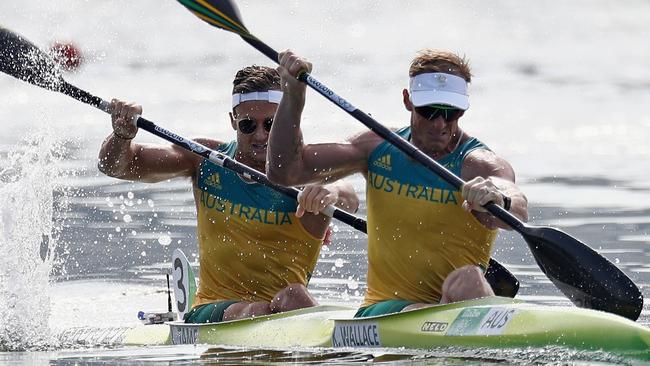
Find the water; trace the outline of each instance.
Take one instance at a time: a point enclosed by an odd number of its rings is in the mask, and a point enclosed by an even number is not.
[[[629,275],[648,297],[650,224],[650,117],[645,109],[650,103],[650,49],[644,46],[650,32],[650,3],[639,0],[620,5],[600,1],[551,1],[538,3],[425,1],[293,2],[281,4],[251,1],[238,2],[248,29],[278,50],[290,47],[314,61],[314,75],[362,109],[389,126],[403,126],[408,117],[401,103],[401,91],[407,84],[407,65],[416,50],[425,47],[447,48],[468,55],[473,64],[472,106],[460,124],[512,163],[530,203],[531,222],[559,227],[596,248]],[[0,75],[0,119],[6,132],[0,135],[0,208],[0,256],[5,263],[0,270],[0,345],[11,352],[0,353],[0,363],[27,364],[122,363],[257,362],[332,360],[365,360],[440,364],[529,363],[616,363],[622,360],[605,355],[540,350],[500,353],[448,350],[408,353],[395,350],[338,354],[330,350],[227,350],[204,347],[92,349],[60,343],[56,335],[76,327],[122,327],[135,325],[137,310],[166,308],[164,275],[173,249],[182,248],[193,261],[196,255],[193,203],[188,181],[179,180],[152,185],[123,182],[103,176],[96,170],[96,155],[103,138],[110,132],[110,118],[91,107]],[[68,0],[46,3],[31,0],[0,3],[0,23],[46,49],[53,41],[75,41],[87,58],[78,72],[65,75],[67,81],[105,98],[118,97],[143,104],[146,117],[185,137],[212,136],[226,140],[234,136],[227,119],[231,78],[240,67],[252,63],[270,65],[269,61],[235,36],[207,26],[175,2],[141,1],[83,2]],[[323,251],[310,289],[322,303],[359,304],[365,287],[365,237],[338,223],[334,243]],[[518,234],[501,233],[494,256],[522,281],[521,298],[551,304],[569,304],[541,273]],[[311,91],[303,122],[305,138],[309,142],[338,141],[365,128]],[[362,177],[350,178],[360,194],[365,190]],[[639,323],[650,324],[648,309],[644,308]],[[141,131],[138,141],[160,142]]]
[[[53,191],[57,190],[59,174],[57,166],[60,157],[61,147],[41,130],[21,144],[22,149],[10,152],[6,158],[9,164],[2,172],[2,186],[0,186],[1,207],[0,234],[0,256],[3,260],[3,267],[0,273],[0,308],[4,310],[0,316],[0,345],[10,350],[29,348],[38,348],[50,342],[50,332],[46,322],[34,322],[33,319],[48,319],[50,311],[49,293],[50,271],[54,264],[54,254],[57,247],[57,239],[60,229],[53,217]],[[31,297],[27,291],[37,293],[42,296]],[[65,204],[65,199],[62,195],[58,205]]]

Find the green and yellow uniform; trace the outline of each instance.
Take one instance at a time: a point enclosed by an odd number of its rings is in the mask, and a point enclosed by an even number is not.
[[[297,203],[292,199],[262,185],[245,180],[237,174],[221,167],[205,159],[198,169],[194,193],[197,204],[198,235],[200,262],[200,282],[193,307],[219,302],[245,301],[249,302],[270,301],[277,292],[292,283],[299,283],[306,285],[316,263],[323,240],[309,234],[295,215]],[[234,141],[219,147],[219,151],[233,158],[238,144]]]
[[[435,303],[440,300],[443,281],[454,269],[467,265],[477,265],[487,268],[493,243],[498,230],[489,230],[472,215],[461,207],[463,201],[461,193],[419,163],[411,159],[388,142],[382,142],[371,154],[368,161],[367,194],[368,216],[368,287],[362,307],[366,307],[389,300],[403,300],[414,303]],[[474,149],[488,149],[485,145],[472,137],[438,162],[460,177],[463,160]],[[405,127],[396,132],[406,139],[410,138],[411,127]]]

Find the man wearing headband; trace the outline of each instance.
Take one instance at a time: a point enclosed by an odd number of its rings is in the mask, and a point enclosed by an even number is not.
[[[491,201],[501,206],[523,220],[527,220],[527,199],[515,184],[515,174],[510,164],[460,128],[459,121],[469,107],[468,86],[472,76],[467,61],[453,53],[424,49],[412,61],[409,72],[409,89],[403,89],[403,103],[410,116],[410,124],[394,131],[467,182],[459,192],[436,175],[369,130],[342,143],[310,145],[302,142],[300,120],[305,101],[306,86],[295,78],[303,70],[311,72],[312,64],[288,50],[280,54],[280,71],[284,94],[277,113],[269,142],[269,163],[266,170],[270,180],[283,185],[299,185],[307,182],[328,181],[356,173],[362,173],[367,179],[368,233],[368,270],[365,300],[356,316],[364,317],[408,310],[431,305],[489,296],[494,294],[484,277],[498,228],[511,229],[491,215],[481,206]]]
[[[305,287],[314,268],[330,221],[328,217],[317,213],[327,205],[334,204],[353,213],[358,208],[358,200],[350,184],[307,186],[299,196],[299,205],[293,200],[269,188],[248,180],[180,147],[133,143],[138,129],[130,122],[132,116],[143,112],[140,106],[113,100],[112,133],[103,143],[99,156],[99,169],[109,176],[133,181],[158,182],[178,177],[191,177],[197,213],[197,234],[199,242],[200,280],[192,310],[185,316],[186,322],[196,323],[217,322],[267,314],[317,305]],[[231,124],[237,135],[236,140],[226,143],[211,139],[196,139],[199,143],[223,153],[263,173],[266,164],[267,142],[274,115],[282,95],[279,76],[276,70],[268,67],[250,66],[239,71],[233,83]]]

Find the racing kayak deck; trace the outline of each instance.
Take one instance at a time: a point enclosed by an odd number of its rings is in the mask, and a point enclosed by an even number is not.
[[[435,306],[408,312],[358,319],[351,319],[356,309],[338,306],[320,306],[267,316],[213,324],[187,324],[180,322],[136,327],[126,331],[122,339],[123,344],[134,345],[199,343],[204,344],[251,347],[400,347],[418,349],[453,346],[463,347],[509,348],[558,346],[581,350],[601,350],[635,358],[650,359],[650,330],[623,317],[603,312],[573,307],[537,305],[509,298],[491,297],[482,299]]]

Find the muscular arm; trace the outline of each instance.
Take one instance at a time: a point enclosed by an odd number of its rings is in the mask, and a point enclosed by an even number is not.
[[[100,149],[98,167],[100,171],[109,176],[126,180],[146,182],[158,182],[177,177],[191,177],[202,157],[174,145],[142,144],[123,139],[112,134],[106,138]],[[199,143],[214,145],[219,143],[215,141],[202,139]]]
[[[366,160],[373,142],[375,147],[381,139],[373,133],[366,133],[355,137],[344,143],[337,143],[304,145],[300,124],[305,102],[306,86],[295,78],[301,70],[311,71],[311,64],[287,51],[281,54],[279,73],[282,77],[283,97],[274,117],[274,121],[269,138],[266,170],[269,179],[275,183],[287,186],[303,185],[313,183],[326,183],[357,172],[363,172],[366,168]]]
[[[363,142],[373,138],[368,134],[354,137],[344,143],[329,143],[305,145],[302,138],[302,133],[300,129],[300,120],[304,99],[298,104],[289,97],[283,97],[276,113],[268,144],[267,165],[266,170],[270,180],[280,185],[290,186],[319,183],[324,184],[354,173],[365,171],[367,155]]]
[[[100,171],[109,176],[126,180],[146,182],[158,182],[172,178],[193,175],[202,157],[175,145],[140,144],[132,142],[139,130],[132,122],[135,116],[142,114],[142,107],[134,103],[127,103],[113,98],[111,102],[111,117],[113,132],[104,141],[99,153],[98,167]],[[200,139],[196,141],[212,148],[217,147],[220,142],[208,139]]]
[[[269,140],[269,149],[267,165],[267,174],[270,180],[278,184],[289,186],[312,184],[326,184],[355,173],[364,173],[367,168],[367,159],[371,150],[381,142],[380,138],[370,131],[341,143],[329,143],[305,145],[301,143],[295,147],[295,155],[278,154],[271,144],[284,145],[283,138],[279,138],[272,142],[273,136]],[[274,158],[270,158],[273,154]]]
[[[515,172],[508,162],[491,151],[487,150],[475,150],[466,157],[463,163],[461,178],[466,181],[469,187],[476,182],[476,177],[480,177],[490,182],[484,182],[488,185],[493,184],[502,193],[512,199],[510,212],[524,222],[528,220],[527,198],[515,183]],[[473,213],[477,218],[481,222],[490,229],[499,228],[511,230],[510,227],[487,212],[478,208],[479,202],[472,202]],[[493,201],[499,205],[503,205],[503,199],[499,194]],[[467,187],[463,191],[465,196]]]

